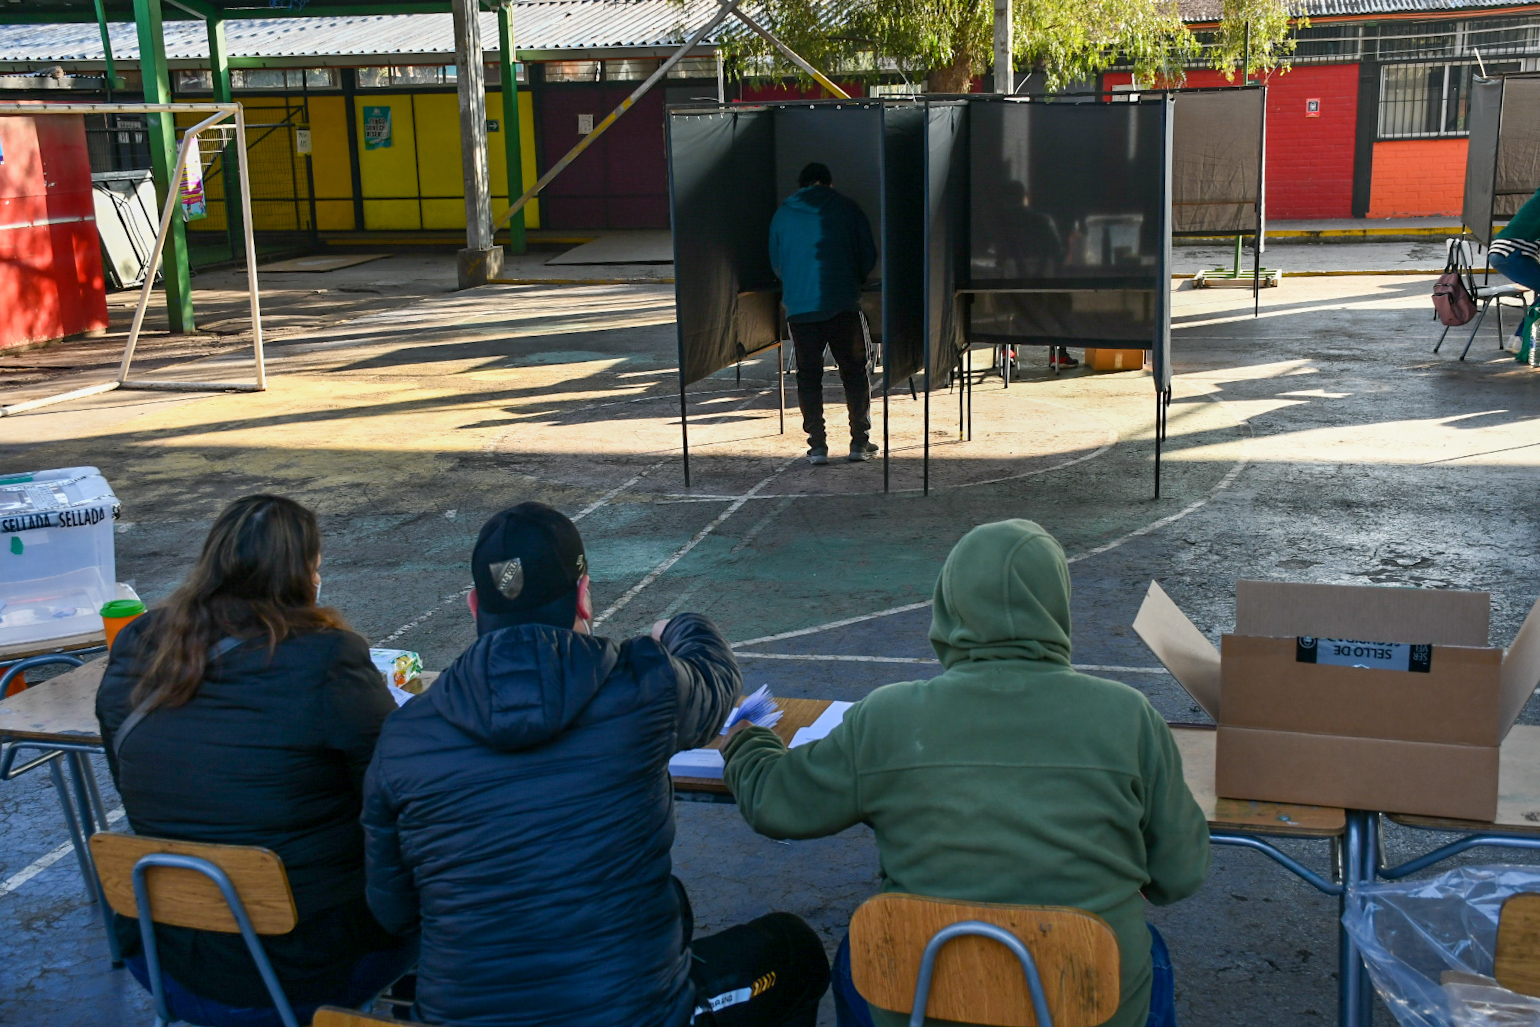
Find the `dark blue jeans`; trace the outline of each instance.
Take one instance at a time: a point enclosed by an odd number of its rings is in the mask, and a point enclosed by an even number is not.
[[[1511,254],[1492,254],[1489,259],[1490,267],[1514,283],[1540,294],[1540,262],[1521,253]]]
[[[355,963],[346,986],[341,993],[328,1001],[292,1005],[298,1023],[309,1023],[319,1006],[328,1005],[356,1008],[367,1002],[413,967],[418,959],[419,939],[414,936],[397,948],[377,950],[366,954]],[[164,975],[166,1003],[173,1020],[205,1027],[282,1027],[275,1007],[240,1007],[227,1005],[199,995],[168,975]],[[144,956],[140,954],[126,958],[125,962],[130,972],[147,991],[151,990]]]
[[[1145,1027],[1177,1027],[1174,1003],[1174,974],[1168,949],[1161,934],[1151,924],[1151,953],[1153,965],[1153,982],[1150,1011]],[[835,1000],[838,1027],[874,1027],[867,1003],[855,989],[852,978],[848,934],[842,941],[833,965],[831,987]]]

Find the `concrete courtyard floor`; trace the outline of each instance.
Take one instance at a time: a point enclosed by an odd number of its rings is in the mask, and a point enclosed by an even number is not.
[[[938,391],[931,407],[932,494],[919,494],[923,406],[896,389],[889,405],[893,493],[882,493],[882,464],[806,466],[793,412],[780,435],[773,361],[756,359],[691,387],[692,487],[681,480],[672,288],[663,284],[495,286],[449,294],[426,257],[348,268],[346,281],[408,282],[339,314],[319,305],[270,339],[270,390],[259,395],[112,393],[0,421],[1,470],[96,464],[119,493],[118,575],[154,602],[184,575],[218,507],[249,491],[280,491],[315,507],[326,531],[325,594],[371,642],[418,650],[429,667],[444,667],[474,636],[464,605],[469,547],[486,515],[522,498],[549,501],[577,519],[587,541],[604,633],[623,635],[685,608],[710,614],[738,646],[748,688],[767,682],[780,695],[856,699],[881,683],[936,674],[925,638],[930,590],[947,549],[973,523],[1030,516],[1056,533],[1073,560],[1076,663],[1143,690],[1170,721],[1198,722],[1203,715],[1132,634],[1130,623],[1148,581],[1156,578],[1211,637],[1231,626],[1235,579],[1249,577],[1491,591],[1494,643],[1506,644],[1540,590],[1533,550],[1535,469],[1540,457],[1540,377],[1499,351],[1490,321],[1463,364],[1461,332],[1435,357],[1429,275],[1286,278],[1253,319],[1249,292],[1175,289],[1176,380],[1161,500],[1151,499],[1154,403],[1150,380],[1139,373],[1049,375],[1041,349],[1024,352],[1024,377],[1005,391],[994,377],[973,388],[972,441],[958,441],[956,393]],[[1336,1014],[1336,904],[1254,853],[1216,848],[1211,879],[1194,899],[1151,913],[1173,947],[1181,1021],[1193,1027],[1331,1022]],[[110,970],[93,907],[86,903],[51,789],[38,773],[0,786],[0,1023],[57,1027],[147,1023],[149,1002],[125,972]],[[833,951],[855,907],[876,888],[877,856],[865,828],[816,842],[778,843],[753,836],[730,805],[680,803],[675,869],[692,893],[702,934],[775,908],[806,916]],[[250,367],[236,345],[177,350],[169,339],[155,360],[166,377],[237,378]],[[6,388],[7,403],[102,377],[50,349],[51,372]],[[1372,249],[1424,261],[1420,243],[1322,247],[1333,261],[1392,271]],[[1437,845],[1440,836],[1386,828],[1390,860]],[[1283,843],[1316,870],[1330,865],[1323,843]],[[1523,859],[1484,851],[1472,863]]]

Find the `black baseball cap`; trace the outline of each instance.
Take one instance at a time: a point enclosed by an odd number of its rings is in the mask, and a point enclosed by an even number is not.
[[[527,624],[544,624],[571,629],[577,617],[578,583],[588,570],[581,536],[572,521],[550,506],[536,502],[525,502],[495,514],[482,528],[472,555],[472,575],[478,602],[477,629],[482,634],[501,628]]]

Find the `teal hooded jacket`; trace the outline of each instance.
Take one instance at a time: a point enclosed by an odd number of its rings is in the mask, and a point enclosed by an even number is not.
[[[858,310],[861,286],[876,263],[877,253],[869,221],[856,202],[827,185],[817,184],[803,188],[787,198],[771,220],[769,254],[773,270],[782,282],[782,299],[789,322],[808,322],[826,320],[841,312]]]
[[[881,686],[855,705],[826,739],[788,751],[772,731],[756,727],[737,734],[727,745],[725,778],[745,819],[757,832],[776,838],[818,838],[864,822],[876,832],[883,890],[965,901],[1072,906],[1103,916],[1119,938],[1122,999],[1109,1027],[1140,1027],[1148,1016],[1152,976],[1144,903],[1167,904],[1195,893],[1210,866],[1207,822],[1184,782],[1180,755],[1167,725],[1141,693],[1124,685],[1078,673],[1070,667],[1070,580],[1065,556],[1056,541],[1033,521],[1013,520],[976,527],[955,546],[937,581],[930,639],[945,669],[937,678]],[[873,1007],[877,1027],[905,1020]]]

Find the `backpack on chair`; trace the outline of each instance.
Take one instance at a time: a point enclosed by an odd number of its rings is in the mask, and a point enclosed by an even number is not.
[[[1470,322],[1477,315],[1477,306],[1465,279],[1458,265],[1459,245],[1450,246],[1445,269],[1435,285],[1432,295],[1433,303],[1438,320],[1446,326],[1459,326]]]

